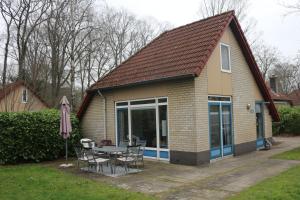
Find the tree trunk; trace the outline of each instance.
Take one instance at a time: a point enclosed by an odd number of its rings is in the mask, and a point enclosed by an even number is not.
[[[10,33],[9,26],[7,26],[7,36],[5,45],[4,60],[3,68],[2,77],[2,83],[3,87],[4,87],[6,83],[7,71],[7,63],[8,53],[8,49],[10,41]]]

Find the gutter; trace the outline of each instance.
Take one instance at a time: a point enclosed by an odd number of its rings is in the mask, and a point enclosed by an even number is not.
[[[142,81],[138,82],[130,83],[122,85],[111,86],[105,87],[99,87],[94,89],[93,90],[91,86],[90,89],[87,89],[87,92],[92,92],[97,91],[101,89],[102,91],[105,90],[110,90],[120,88],[134,87],[135,86],[144,85],[153,83],[157,83],[167,81],[171,81],[175,80],[186,79],[193,78],[197,76],[198,75],[193,73],[191,74],[182,75],[176,76],[163,78],[151,80]]]
[[[104,119],[104,129],[105,139],[107,139],[107,132],[106,129],[107,131],[106,125],[107,127],[106,116],[107,111],[106,104],[106,97],[101,93],[99,89],[98,88],[97,92],[99,96],[103,98],[104,102],[104,117],[103,115]]]

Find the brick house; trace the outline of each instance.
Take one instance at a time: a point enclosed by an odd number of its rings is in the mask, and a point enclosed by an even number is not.
[[[84,136],[99,141],[103,139],[111,139],[116,145],[125,140],[131,141],[135,138],[147,141],[145,156],[156,159],[167,160],[173,163],[196,165],[209,162],[214,159],[234,155],[238,155],[255,150],[262,147],[264,138],[272,138],[272,120],[279,121],[279,116],[244,35],[233,11],[222,14],[188,24],[163,33],[138,52],[90,87],[84,100],[77,114],[81,121],[81,125]]]
[[[29,85],[22,81],[15,81],[17,82],[10,83],[6,85],[2,88],[0,88],[0,112],[10,112],[31,111],[37,111],[49,108],[49,107],[45,101],[39,97],[39,96]]]

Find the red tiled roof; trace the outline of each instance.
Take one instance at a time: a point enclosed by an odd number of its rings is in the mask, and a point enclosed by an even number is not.
[[[287,95],[281,93],[277,93],[272,90],[270,86],[269,82],[266,82],[266,85],[268,89],[270,94],[273,101],[286,101],[290,103],[292,106],[292,101],[290,97]]]
[[[111,88],[143,82],[171,78],[169,77],[192,76],[197,75],[204,66],[213,49],[221,35],[233,16],[233,11],[212,17],[170,30],[163,33],[155,39],[149,44],[112,71],[89,88],[89,90]]]
[[[12,83],[7,84],[4,88],[0,89],[0,101],[12,92],[19,87],[23,85],[25,87],[31,91],[45,106],[49,108],[49,106],[35,91],[27,84],[23,81],[20,80]]]
[[[198,76],[208,60],[227,27],[230,26],[236,38],[239,43],[246,60],[263,96],[266,101],[270,102],[268,105],[271,115],[275,121],[279,121],[279,117],[276,109],[252,53],[241,28],[234,14],[234,10],[185,25],[163,33],[139,51],[94,84],[87,90],[87,94],[77,114],[79,118],[82,116],[91,98],[92,93],[96,90],[112,89],[113,88],[165,80],[186,77],[193,77]]]
[[[276,93],[271,90],[270,89],[271,98],[276,101],[287,101],[291,102],[291,97],[290,99],[287,95],[279,93]]]
[[[290,99],[291,99],[294,106],[300,106],[300,89],[296,89],[298,90],[295,90],[291,93],[288,95]]]

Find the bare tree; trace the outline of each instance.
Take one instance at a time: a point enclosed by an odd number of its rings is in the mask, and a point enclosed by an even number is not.
[[[11,16],[11,14],[9,12],[11,6],[11,2],[3,1],[1,0],[0,3],[0,10],[2,17],[4,20],[6,27],[6,40],[4,48],[4,57],[2,75],[2,86],[4,87],[6,83],[7,75],[8,57],[10,40],[11,38],[11,27],[13,20],[13,18],[16,16]]]
[[[45,14],[50,5],[48,0],[43,1],[37,0],[2,0],[2,2],[8,5],[7,16],[12,19],[13,25],[14,23],[15,33],[14,37],[16,46],[17,53],[16,57],[18,62],[18,75],[19,79],[25,80],[25,72],[24,68],[26,55],[27,51],[27,46],[29,38],[38,25],[42,24],[46,19]]]
[[[36,0],[0,0],[1,4],[7,7],[4,13],[10,21],[10,36],[8,42],[11,44],[7,56],[9,61],[14,59],[18,68],[19,79],[24,79],[38,91],[42,92],[42,96],[46,96],[52,106],[56,106],[62,91],[71,97],[71,103],[73,109],[77,101],[77,93],[81,93],[80,98],[84,96],[84,90],[100,78],[129,57],[135,53],[168,27],[153,20],[145,19],[139,19],[134,15],[125,10],[111,8],[107,6],[96,12],[93,8],[93,0],[48,0],[44,1]]]
[[[264,44],[261,44],[255,48],[255,52],[254,53],[256,60],[265,81],[269,72],[279,61],[279,55],[278,50],[274,47],[270,47]]]
[[[71,1],[70,6],[70,25],[69,29],[71,38],[70,43],[68,46],[68,51],[70,58],[70,78],[71,108],[74,109],[76,100],[75,97],[75,83],[76,63],[81,57],[82,52],[87,48],[86,41],[89,37],[90,33],[94,28],[89,22],[90,17],[89,16],[91,13],[91,9],[92,1],[82,0],[77,0],[75,1]]]
[[[69,43],[71,39],[71,34],[69,29],[68,10],[70,1],[64,0],[57,0],[51,2],[51,7],[47,19],[46,29],[47,35],[48,40],[47,40],[49,47],[50,69],[51,97],[51,105],[53,106],[57,103],[57,98],[59,95],[60,89],[66,82],[69,76],[66,71],[66,67],[69,59],[68,57],[67,50]]]
[[[292,91],[297,88],[299,72],[299,66],[296,65],[287,61],[283,62],[281,62],[276,65],[272,71],[272,75],[274,75],[278,77],[279,87],[279,91],[285,94],[289,94]]]
[[[44,26],[39,25],[37,30],[34,30],[28,41],[27,48],[27,53],[26,60],[25,64],[26,80],[33,88],[36,92],[45,91],[47,87],[49,72],[49,60],[48,56],[49,52],[49,49],[46,42],[47,40],[47,34],[46,34]]]
[[[296,14],[300,14],[300,0],[295,1],[293,4],[288,3],[284,2],[280,4],[288,10],[289,11],[285,14],[287,15]]]
[[[227,11],[234,10],[236,16],[241,23],[243,27],[243,30],[250,42],[251,47],[258,39],[259,35],[255,34],[254,29],[255,31],[256,21],[252,18],[247,17],[247,12],[250,5],[248,0],[201,0],[200,3],[200,7],[198,13],[198,14],[201,18],[205,18],[219,14],[220,14]]]

